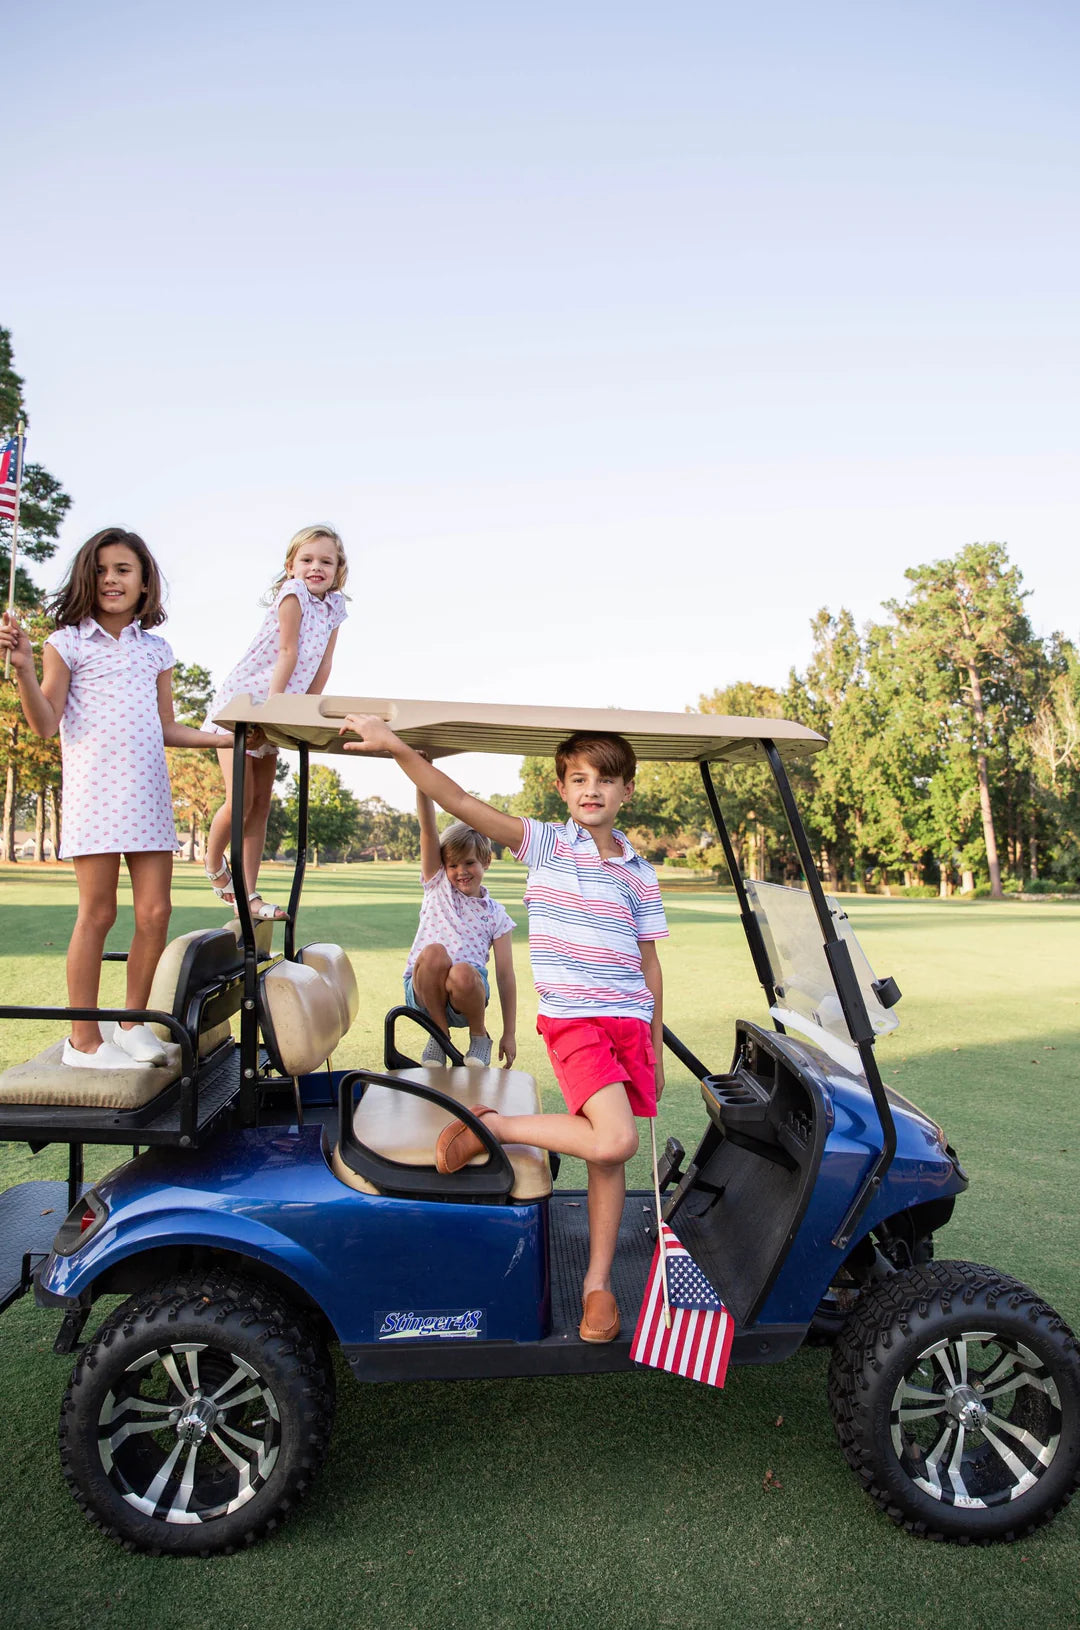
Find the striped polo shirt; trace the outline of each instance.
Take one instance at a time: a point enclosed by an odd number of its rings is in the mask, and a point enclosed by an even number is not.
[[[651,1022],[654,1000],[643,978],[639,941],[666,938],[668,931],[655,872],[618,831],[613,833],[621,854],[608,860],[601,857],[589,832],[572,819],[563,824],[523,819],[524,837],[514,856],[530,868],[524,898],[528,910],[530,955],[541,1015],[557,1018],[573,1018],[588,1014],[637,1018]]]

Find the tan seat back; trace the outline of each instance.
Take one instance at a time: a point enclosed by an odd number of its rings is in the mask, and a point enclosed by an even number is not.
[[[321,942],[306,946],[298,954],[298,959],[303,965],[312,967],[326,979],[338,994],[342,1010],[343,1034],[347,1032],[356,1018],[359,1010],[359,993],[355,974],[348,956],[339,945]]]
[[[223,928],[195,930],[175,938],[167,944],[157,964],[147,1007],[177,1014],[177,1003],[185,994],[180,988],[189,951],[198,942],[221,932]],[[208,1055],[231,1035],[230,1021],[225,1020],[200,1032],[198,1049],[200,1058]],[[260,959],[270,956],[272,944],[272,922],[255,923],[256,948]],[[160,1040],[170,1040],[171,1034],[164,1026],[153,1025],[153,1029]],[[238,942],[240,933],[239,921],[221,927],[230,927]],[[242,996],[237,991],[235,1008],[238,1012]]]
[[[311,967],[295,962],[282,961],[269,968],[259,981],[259,1008],[264,1040],[273,1062],[286,1075],[304,1075],[321,1067],[337,1047],[344,1033],[341,1002],[338,992],[324,976]]]

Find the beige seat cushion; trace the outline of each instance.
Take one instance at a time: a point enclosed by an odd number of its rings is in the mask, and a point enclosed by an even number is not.
[[[201,929],[179,936],[167,944],[159,959],[155,972],[147,1007],[170,1013],[174,1011],[178,983],[185,955],[190,945],[209,931]],[[199,1056],[204,1058],[231,1035],[231,1024],[226,1020],[201,1032],[199,1038]],[[261,959],[271,955],[273,924],[268,921],[255,923],[255,937],[258,954]],[[168,1039],[170,1032],[162,1025],[151,1025],[155,1033],[162,1040]],[[220,925],[231,927],[238,940],[240,935],[240,924],[235,918],[231,923]]]
[[[341,1003],[343,1024],[342,1029],[344,1035],[356,1019],[359,1009],[359,993],[355,974],[348,956],[340,946],[330,943],[315,943],[305,947],[300,951],[298,960],[304,965],[312,967],[325,978],[337,992]]]
[[[432,1169],[437,1137],[454,1116],[432,1102],[392,1088],[374,1085],[368,1087],[354,1113],[354,1131],[359,1140],[385,1159]],[[441,1090],[469,1108],[484,1105],[507,1115],[540,1114],[540,1100],[534,1078],[524,1072],[467,1067],[448,1068],[433,1065],[389,1073]],[[515,1174],[511,1198],[524,1202],[546,1197],[553,1188],[547,1152],[531,1146],[507,1144],[505,1150]],[[371,1185],[348,1168],[335,1150],[333,1166],[336,1175],[352,1187],[372,1192]],[[471,1163],[477,1166],[487,1159],[486,1151]]]
[[[63,1066],[62,1061],[64,1041],[57,1041],[26,1062],[12,1066],[0,1075],[0,1102],[128,1110],[138,1109],[176,1080],[180,1073],[180,1048],[175,1044],[165,1044],[167,1063],[161,1066],[132,1064],[131,1069],[103,1070]]]
[[[264,1024],[264,1040],[285,1074],[298,1076],[315,1070],[322,1066],[337,1047],[343,1035],[343,1018],[340,998],[336,989],[315,969],[298,963],[283,961],[266,970],[260,981],[260,991],[272,1033],[268,1035]]]

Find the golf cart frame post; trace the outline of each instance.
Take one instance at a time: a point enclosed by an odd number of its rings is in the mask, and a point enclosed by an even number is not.
[[[878,1191],[895,1154],[897,1138],[891,1107],[877,1066],[872,1029],[847,946],[838,935],[783,762],[773,740],[762,737],[761,744],[778,791],[823,940],[823,948],[846,1022],[859,1055],[882,1131],[882,1150],[869,1168],[831,1243],[845,1250],[864,1211]],[[771,965],[760,926],[751,908],[707,759],[702,759],[699,768],[739,905],[741,919],[751,956],[770,1009],[776,1005],[775,971]],[[775,1028],[784,1034],[784,1024],[774,1019]]]

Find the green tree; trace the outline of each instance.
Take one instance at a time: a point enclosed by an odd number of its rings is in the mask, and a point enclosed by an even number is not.
[[[309,773],[308,840],[315,866],[320,865],[320,857],[325,854],[346,851],[354,838],[359,816],[358,801],[344,784],[338,772],[323,764],[313,764]],[[294,779],[285,800],[287,818],[295,832],[298,816],[298,787]]]
[[[58,481],[41,465],[27,461],[23,471],[17,548],[20,561],[44,562],[55,553],[60,525],[71,505],[71,500]],[[23,381],[14,368],[11,333],[0,326],[0,440],[6,440],[15,435],[20,418],[27,427],[30,423],[23,395]],[[40,601],[40,592],[20,563],[16,566],[16,603],[30,608]],[[5,600],[10,570],[11,520],[0,517],[0,570]]]
[[[955,734],[970,747],[992,898],[1002,898],[1001,867],[991,788],[990,759],[1001,754],[1009,724],[1007,699],[1017,692],[1020,666],[1031,657],[1034,640],[1023,606],[1022,578],[1002,544],[970,544],[951,558],[908,569],[905,575],[912,586],[908,601],[888,603],[901,632],[901,655],[916,668],[924,697],[945,716],[953,714]]]
[[[187,664],[177,661],[172,670],[172,691],[175,716],[178,721],[201,729],[214,693],[213,681],[209,670],[197,664]]]

